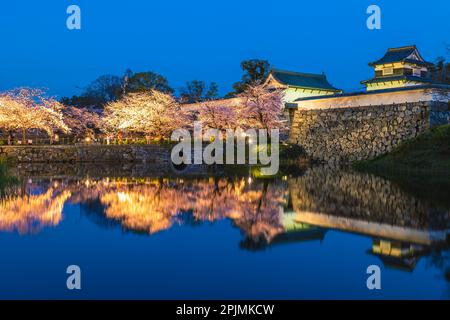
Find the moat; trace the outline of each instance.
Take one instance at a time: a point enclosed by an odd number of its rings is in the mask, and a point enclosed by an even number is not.
[[[0,174],[0,288],[0,298],[57,298],[80,299],[85,298],[140,299],[223,299],[379,298],[450,298],[450,258],[448,232],[450,224],[449,182],[429,183],[421,178],[408,177],[392,180],[343,168],[321,166],[282,168],[282,174],[274,178],[258,178],[253,168],[228,169],[223,167],[192,166],[177,168],[163,164],[120,166],[36,164],[11,168]],[[71,291],[66,288],[66,267],[73,264],[78,265],[82,273],[82,289]],[[377,264],[381,269],[381,290],[368,290],[366,268]]]

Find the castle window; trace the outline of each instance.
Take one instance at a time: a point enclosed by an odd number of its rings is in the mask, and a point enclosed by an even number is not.
[[[421,70],[419,69],[413,69],[413,76],[417,76],[420,77],[421,75]]]
[[[394,72],[393,68],[387,68],[383,69],[383,75],[392,75]]]

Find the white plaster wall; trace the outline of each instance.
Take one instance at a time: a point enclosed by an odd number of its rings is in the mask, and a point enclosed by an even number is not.
[[[290,103],[300,98],[310,97],[315,96],[330,95],[334,92],[315,90],[306,89],[294,88],[287,88],[284,92],[284,102]]]
[[[395,92],[371,94],[364,94],[356,96],[342,97],[319,99],[298,102],[298,109],[323,109],[343,107],[351,107],[377,105],[384,105],[398,103],[408,103],[424,101],[448,101],[448,97],[444,97],[436,92],[432,92],[421,89],[413,90]]]
[[[385,82],[373,83],[367,84],[367,91],[379,90],[386,89],[398,88],[405,87],[413,86],[422,85],[421,83],[404,81],[395,81],[393,82]]]

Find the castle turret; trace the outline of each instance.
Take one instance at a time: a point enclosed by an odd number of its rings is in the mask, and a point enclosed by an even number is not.
[[[360,82],[366,86],[367,91],[396,88],[419,85],[430,84],[432,81],[429,74],[429,69],[433,64],[424,60],[417,49],[415,45],[412,46],[408,46],[396,48],[390,48],[380,60],[369,63],[369,66],[373,67],[375,72],[374,78]]]

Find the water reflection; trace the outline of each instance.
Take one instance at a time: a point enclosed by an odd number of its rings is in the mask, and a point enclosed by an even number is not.
[[[186,180],[178,178],[115,179],[105,178],[96,180],[90,179],[75,180],[71,179],[35,180],[28,180],[24,186],[17,189],[14,196],[4,198],[1,203],[1,230],[8,231],[16,229],[22,232],[26,231],[25,225],[30,224],[37,229],[50,224],[45,217],[52,216],[52,225],[56,225],[60,222],[64,202],[82,205],[86,214],[100,214],[106,219],[118,221],[124,229],[151,234],[169,229],[172,225],[186,223],[186,215],[195,221],[204,222],[212,222],[222,219],[230,219],[251,238],[257,239],[261,238],[268,242],[278,234],[284,232],[283,219],[283,208],[287,203],[287,182],[251,181],[245,178],[217,178]],[[30,194],[32,185],[39,185],[40,194]],[[95,202],[99,202],[97,206],[91,206]],[[30,215],[40,218],[30,219]]]
[[[289,187],[293,209],[296,213],[296,219],[304,223],[329,229],[334,229],[371,236],[373,240],[372,248],[368,249],[368,253],[380,257],[385,266],[397,268],[403,270],[412,271],[420,257],[431,253],[439,255],[440,250],[448,248],[448,233],[450,226],[450,203],[436,203],[431,199],[420,199],[401,189],[397,183],[369,174],[357,173],[352,171],[326,167],[316,167],[308,169],[303,176],[289,179]]]
[[[289,176],[284,179],[251,179],[247,176],[216,177],[212,176],[192,177],[188,175],[129,178],[92,178],[59,175],[55,177],[29,175],[18,184],[7,188],[0,202],[0,231],[7,232],[15,231],[22,234],[39,232],[43,227],[55,227],[63,221],[64,204],[78,205],[84,215],[101,227],[119,226],[124,230],[150,235],[167,230],[177,225],[184,226],[215,222],[220,220],[229,219],[235,227],[241,230],[243,237],[240,242],[240,248],[247,250],[261,250],[270,246],[303,241],[324,241],[327,230],[332,229],[372,236],[373,244],[367,252],[380,258],[385,265],[411,271],[422,256],[430,255],[446,267],[442,253],[448,246],[447,236],[450,225],[450,205],[420,199],[403,190],[395,183],[373,175],[357,173],[349,170],[325,167],[312,167],[296,176]],[[201,170],[193,170],[198,174]]]
[[[62,211],[64,203],[71,195],[70,191],[66,190],[59,192],[50,187],[45,193],[35,195],[27,193],[19,195],[13,195],[3,198],[0,203],[0,231],[16,231],[21,234],[32,233],[36,233],[46,226],[56,226],[62,221]]]

